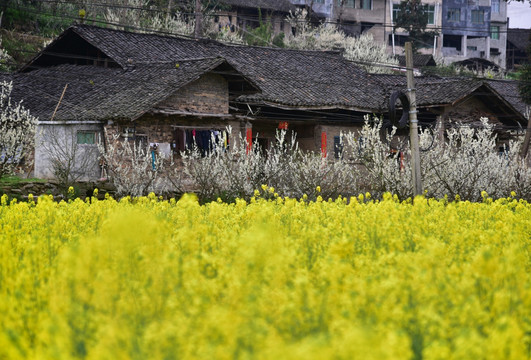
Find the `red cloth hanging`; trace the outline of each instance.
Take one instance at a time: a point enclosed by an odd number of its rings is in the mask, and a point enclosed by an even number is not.
[[[246,152],[247,154],[251,151],[252,147],[252,128],[247,128],[246,131]]]
[[[321,134],[321,150],[322,158],[326,158],[327,156],[327,133],[323,131]]]

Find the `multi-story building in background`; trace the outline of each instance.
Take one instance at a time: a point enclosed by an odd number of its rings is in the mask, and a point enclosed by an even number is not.
[[[433,54],[437,58],[441,58],[447,64],[473,58],[479,58],[490,61],[503,68],[506,66],[507,18],[507,2],[503,0],[423,0],[428,17],[428,30],[436,31],[437,35],[420,49],[421,53]],[[403,45],[409,38],[409,34],[402,29],[395,28],[394,23],[399,10],[400,0],[290,0],[292,4],[300,7],[304,6],[311,10],[313,16],[326,21],[336,23],[348,34],[354,36],[367,32],[372,34],[376,41],[387,43],[389,52],[399,55],[403,53]]]
[[[507,2],[502,0],[443,0],[442,5],[443,10],[442,33],[442,54],[446,62],[450,63],[470,58],[479,58],[489,60],[505,69],[506,63],[507,19]]]
[[[435,57],[442,57],[442,37],[441,32],[443,20],[443,14],[441,0],[423,0],[424,5],[424,9],[428,17],[426,30],[436,33],[431,39],[424,41],[418,51],[424,54],[431,54]],[[398,55],[403,54],[405,42],[410,40],[409,35],[404,29],[396,28],[395,23],[400,11],[400,1],[390,0],[386,2],[389,15],[386,19],[385,28],[386,29],[385,36],[389,52]]]

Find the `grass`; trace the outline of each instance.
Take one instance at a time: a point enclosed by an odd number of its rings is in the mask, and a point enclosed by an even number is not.
[[[38,178],[23,178],[16,176],[7,176],[0,178],[0,184],[5,185],[15,185],[21,183],[36,182],[40,183],[44,183],[47,181],[46,180]]]

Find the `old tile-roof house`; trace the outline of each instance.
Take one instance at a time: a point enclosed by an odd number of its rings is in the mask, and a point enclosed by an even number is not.
[[[70,127],[83,146],[93,146],[103,130],[138,142],[157,143],[162,153],[182,150],[194,133],[222,130],[230,124],[236,133],[252,131],[255,140],[266,148],[274,138],[275,132],[281,125],[297,132],[300,148],[310,150],[326,149],[327,153],[333,154],[334,143],[341,130],[358,130],[366,114],[385,114],[388,110],[388,96],[393,89],[405,89],[405,76],[368,74],[355,64],[346,60],[337,52],[307,51],[228,45],[208,40],[197,40],[149,34],[141,34],[76,24],[68,29],[17,73],[12,76],[15,99],[24,99],[24,103],[39,119],[43,128]],[[487,82],[428,77],[418,78],[417,95],[420,120],[431,124],[451,116],[456,120],[478,110],[507,127],[525,127],[523,114],[515,102],[505,100],[506,93],[498,91]],[[48,155],[37,146],[35,176],[50,176]],[[100,177],[96,158],[93,165],[86,177]]]
[[[527,52],[526,51],[529,46],[531,46],[531,29],[527,29],[509,28],[507,32],[507,47],[506,51],[507,55],[507,61],[506,65],[507,69],[513,69],[526,62],[528,58]]]

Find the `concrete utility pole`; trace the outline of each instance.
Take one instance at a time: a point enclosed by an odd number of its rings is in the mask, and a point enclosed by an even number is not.
[[[409,118],[410,132],[411,154],[412,177],[412,181],[414,189],[414,195],[421,195],[423,192],[420,164],[420,157],[417,114],[416,103],[416,96],[414,80],[413,65],[413,59],[412,46],[411,42],[406,42],[405,47],[406,57],[407,79],[408,94],[410,105]]]
[[[194,36],[197,40],[198,39],[202,37],[202,9],[201,0],[195,0],[195,23]]]

